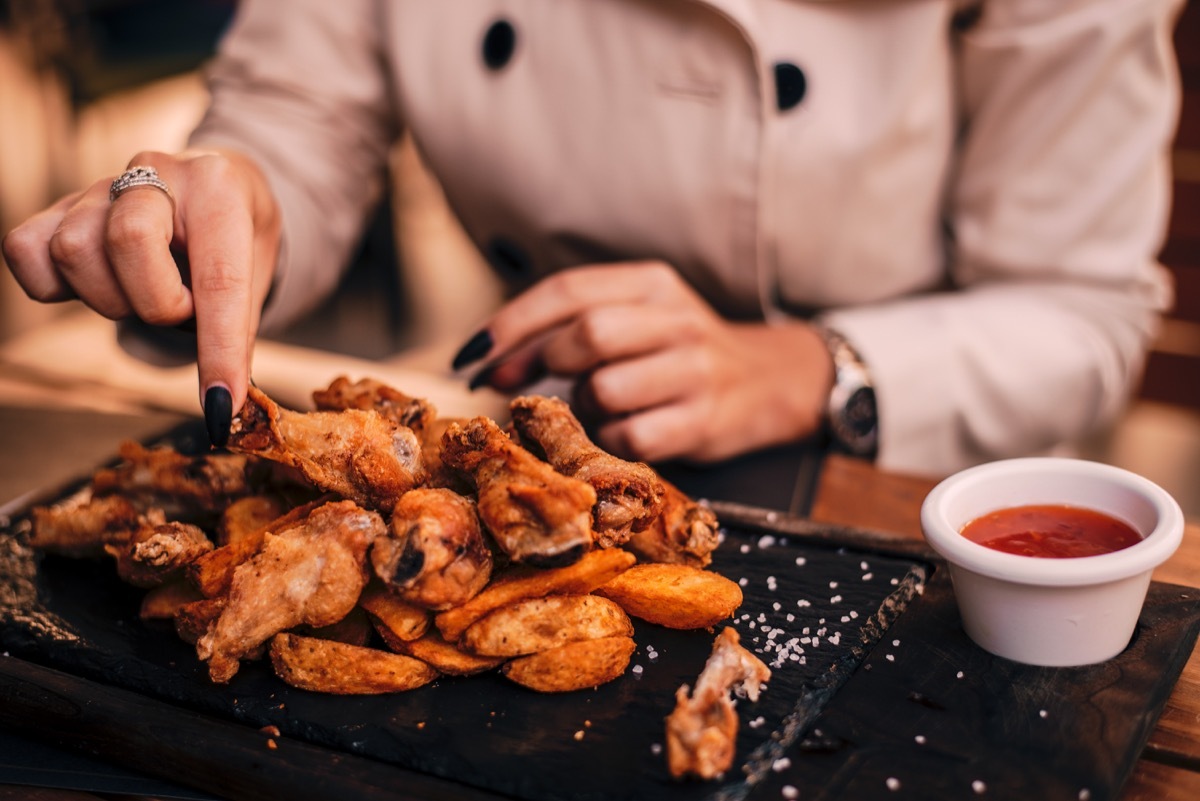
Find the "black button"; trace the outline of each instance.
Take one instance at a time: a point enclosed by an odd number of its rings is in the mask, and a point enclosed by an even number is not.
[[[774,67],[777,95],[777,103],[780,111],[787,111],[799,104],[804,98],[807,88],[807,81],[804,72],[797,66],[788,62],[779,62]]]
[[[498,70],[504,67],[510,60],[515,50],[516,38],[515,28],[507,21],[502,19],[493,23],[488,29],[483,40],[482,51],[484,62],[489,69]]]
[[[519,246],[510,240],[503,237],[496,237],[489,241],[484,250],[484,255],[489,264],[493,267],[502,278],[509,281],[518,281],[527,280],[532,277],[532,263],[527,253]]]

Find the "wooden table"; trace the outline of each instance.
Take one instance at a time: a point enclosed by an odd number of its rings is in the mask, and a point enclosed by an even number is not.
[[[831,455],[824,463],[810,517],[816,521],[873,529],[903,537],[921,539],[919,511],[922,500],[935,483],[928,479],[884,473],[861,461]],[[1193,653],[1122,796],[1123,801],[1193,801],[1200,797],[1200,647]],[[1154,580],[1195,587],[1200,585],[1200,523],[1188,522],[1182,545],[1173,557],[1154,572]]]

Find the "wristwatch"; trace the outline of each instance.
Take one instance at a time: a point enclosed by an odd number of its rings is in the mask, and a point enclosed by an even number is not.
[[[849,454],[860,457],[874,458],[878,445],[878,418],[875,392],[867,366],[853,347],[840,332],[816,322],[815,327],[824,340],[832,358],[835,370],[834,380],[827,403],[826,416],[828,430],[835,447]]]

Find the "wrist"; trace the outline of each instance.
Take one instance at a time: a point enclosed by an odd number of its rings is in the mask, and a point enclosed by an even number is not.
[[[878,449],[878,417],[875,390],[868,367],[856,349],[840,332],[820,323],[814,323],[814,328],[824,342],[833,365],[834,374],[828,393],[824,415],[826,429],[835,448],[855,456],[873,459]]]

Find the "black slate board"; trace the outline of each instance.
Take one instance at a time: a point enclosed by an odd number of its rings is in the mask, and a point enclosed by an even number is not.
[[[726,534],[714,566],[744,584],[745,604],[731,623],[774,669],[773,681],[759,703],[739,702],[741,725],[736,766],[721,782],[674,782],[666,774],[662,722],[679,684],[693,682],[707,655],[712,635],[638,624],[633,668],[619,680],[591,691],[553,696],[533,694],[495,675],[440,680],[412,693],[363,699],[325,696],[289,689],[260,664],[246,666],[229,686],[212,686],[190,648],[166,630],[137,621],[138,591],[119,583],[106,563],[41,557],[21,546],[21,515],[0,529],[0,644],[9,658],[0,662],[0,724],[71,745],[231,798],[498,796],[536,800],[667,798],[970,798],[980,780],[989,798],[1114,797],[1129,773],[1198,635],[1200,602],[1184,589],[1154,584],[1133,645],[1116,660],[1090,669],[1038,669],[993,658],[975,647],[960,630],[946,571],[920,544],[898,544],[867,532],[819,526],[777,512],[719,503]],[[278,725],[286,744],[269,752],[257,728]],[[159,720],[148,737],[129,730],[133,712]],[[137,748],[111,749],[104,743],[118,734]],[[75,744],[65,725],[81,733]],[[251,747],[232,748],[248,736]]]

